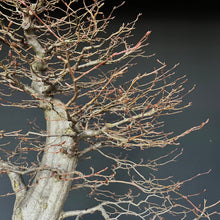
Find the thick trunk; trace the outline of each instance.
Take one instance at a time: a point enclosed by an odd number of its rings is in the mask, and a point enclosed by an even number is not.
[[[73,173],[77,165],[77,157],[74,156],[73,149],[76,144],[76,138],[72,129],[71,121],[68,120],[68,115],[64,105],[61,101],[55,99],[48,95],[48,93],[52,87],[43,80],[47,66],[45,59],[47,54],[44,48],[40,43],[34,33],[34,28],[32,24],[33,16],[28,9],[26,14],[22,9],[23,20],[22,27],[26,38],[29,45],[36,54],[35,59],[31,64],[30,71],[32,75],[32,84],[31,86],[34,91],[31,95],[36,98],[37,97],[41,106],[45,113],[45,118],[47,121],[47,132],[48,136],[44,148],[42,146],[43,155],[40,166],[41,170],[36,175],[32,185],[22,197],[16,199],[13,216],[13,220],[54,220],[58,219],[70,188],[72,181],[67,179],[71,179],[71,175],[62,176],[61,173]],[[65,181],[62,177],[66,177]]]
[[[25,196],[14,209],[13,220],[55,220],[59,218],[64,203],[68,194],[71,184],[71,180],[63,180],[59,173],[73,173],[77,165],[77,158],[73,154],[63,153],[66,152],[70,152],[73,150],[75,142],[74,133],[71,128],[71,123],[68,119],[67,114],[62,103],[57,100],[55,104],[51,104],[50,107],[45,108],[45,117],[47,121],[47,132],[49,136],[47,138],[43,156],[42,158],[41,167],[48,167],[48,169],[38,172],[33,183],[33,185],[27,192]],[[71,174],[64,177],[67,178],[71,178]],[[66,149],[63,151],[60,149]]]

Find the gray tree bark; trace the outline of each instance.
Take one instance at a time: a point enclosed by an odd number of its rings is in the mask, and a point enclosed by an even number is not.
[[[72,180],[64,180],[59,178],[59,173],[73,173],[77,165],[77,158],[61,152],[64,148],[68,151],[72,151],[75,143],[74,139],[71,135],[72,130],[70,121],[62,103],[59,101],[50,100],[55,104],[47,104],[44,110],[45,114],[45,118],[47,121],[47,133],[48,135],[41,164],[41,167],[45,167],[46,170],[39,171],[36,176],[32,186],[16,203],[13,215],[13,220],[52,220],[58,219],[62,211],[63,205],[68,195]],[[55,173],[52,169],[59,171]],[[71,178],[71,174],[66,177]]]
[[[73,130],[72,122],[69,119],[68,113],[65,106],[61,101],[54,98],[48,94],[50,90],[50,86],[42,80],[42,76],[47,67],[44,61],[45,55],[46,52],[37,39],[31,26],[31,15],[23,15],[23,23],[22,25],[26,39],[36,55],[30,69],[32,77],[32,86],[33,92],[30,94],[39,100],[39,107],[43,109],[47,124],[46,129],[47,133],[47,137],[45,145],[42,149],[43,154],[40,166],[41,170],[37,172],[31,187],[20,194],[16,194],[16,198],[13,215],[13,220],[55,220],[59,218],[62,211],[62,208],[69,192],[72,180],[70,180],[77,165],[77,157],[73,154],[76,143],[76,134]],[[66,179],[65,180],[61,174],[65,174]]]

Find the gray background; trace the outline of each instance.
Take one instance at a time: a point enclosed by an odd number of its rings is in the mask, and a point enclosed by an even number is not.
[[[191,134],[181,139],[181,145],[184,149],[183,157],[179,158],[177,163],[170,165],[161,171],[162,176],[172,175],[181,180],[188,178],[198,173],[207,171],[212,168],[212,172],[209,175],[200,177],[185,186],[186,192],[198,192],[205,188],[208,190],[200,198],[206,198],[210,203],[215,202],[220,199],[220,165],[219,161],[220,147],[220,105],[219,101],[220,89],[219,85],[220,79],[220,69],[219,65],[220,51],[220,20],[214,5],[207,7],[203,5],[198,6],[184,5],[180,4],[170,8],[164,4],[160,5],[153,4],[149,5],[143,4],[144,1],[136,0],[135,5],[128,1],[127,4],[116,13],[117,18],[116,23],[130,21],[134,19],[137,13],[142,12],[143,14],[138,23],[137,28],[134,32],[138,40],[147,30],[153,31],[149,40],[150,44],[146,49],[147,53],[156,53],[155,58],[167,63],[170,67],[180,61],[180,65],[176,70],[177,75],[187,75],[189,87],[196,83],[196,90],[187,97],[187,101],[192,101],[193,105],[182,113],[168,118],[167,123],[170,130],[184,131],[186,129],[199,124],[209,118],[210,123],[201,130]],[[39,120],[38,124],[44,127],[41,111],[31,110],[7,109],[0,106],[0,129],[11,130],[15,130],[25,127],[27,118],[31,120],[37,117]],[[9,220],[12,212],[14,197],[12,196],[0,198],[0,219]],[[84,203],[89,205],[90,201],[80,193],[77,193],[74,198],[68,200],[67,208],[78,206],[79,208]],[[0,195],[12,191],[8,180],[6,176],[0,176]],[[136,68],[137,72],[143,72],[152,67],[152,60],[141,61]],[[153,158],[164,150],[160,150],[156,152],[151,152]],[[97,217],[87,217],[83,219],[102,219]],[[110,6],[108,0],[106,5]],[[113,4],[118,1],[112,1]],[[146,157],[150,157],[151,155],[146,155]],[[197,200],[198,203],[203,200]],[[4,56],[3,52],[0,56]]]

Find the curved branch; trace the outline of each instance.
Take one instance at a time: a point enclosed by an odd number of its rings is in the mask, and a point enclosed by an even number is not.
[[[15,210],[21,200],[25,197],[27,190],[27,188],[24,182],[24,180],[21,174],[17,174],[19,173],[12,171],[15,170],[16,172],[16,167],[12,167],[14,166],[10,164],[9,163],[4,161],[0,159],[0,173],[7,173],[10,180],[13,191],[16,196],[15,204],[14,207]]]
[[[108,202],[104,202],[100,204],[91,208],[83,210],[79,210],[69,211],[61,213],[61,215],[59,219],[60,220],[61,220],[68,217],[77,216],[76,219],[77,220],[78,220],[84,215],[90,214],[98,211],[101,212],[102,216],[107,220],[110,219],[109,216],[103,206],[107,204],[108,204]]]

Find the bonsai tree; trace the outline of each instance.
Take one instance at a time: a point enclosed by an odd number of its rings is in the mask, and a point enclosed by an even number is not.
[[[172,68],[168,68],[166,64],[158,60],[152,71],[136,74],[133,67],[138,59],[147,57],[144,51],[150,32],[149,30],[138,42],[130,43],[139,15],[135,21],[122,25],[112,33],[108,28],[114,18],[113,13],[120,6],[114,7],[108,14],[101,11],[104,5],[104,0],[66,0],[1,0],[1,19],[0,34],[1,48],[8,56],[1,55],[0,67],[1,105],[25,109],[30,108],[42,109],[47,130],[43,131],[32,123],[33,127],[29,130],[0,130],[1,149],[0,172],[9,176],[14,193],[6,193],[16,195],[12,219],[17,220],[35,219],[39,220],[64,219],[71,216],[80,219],[85,215],[99,212],[104,219],[119,219],[124,216],[130,216],[142,219],[163,219],[167,216],[184,219],[191,215],[196,219],[208,219],[216,213],[208,210],[220,202],[208,206],[206,202],[199,208],[191,200],[190,194],[184,195],[181,191],[182,186],[197,176],[187,180],[175,182],[169,177],[161,178],[149,173],[177,158],[182,153],[172,149],[169,153],[151,161],[142,159],[143,152],[150,148],[163,148],[169,145],[178,145],[178,139],[204,126],[209,120],[177,135],[163,130],[163,122],[164,116],[178,113],[190,106],[191,103],[184,104],[183,99],[191,91],[185,91],[184,85],[187,81],[184,76],[176,78]],[[88,189],[90,197],[96,201],[95,205],[79,210],[62,211],[64,204],[70,191],[76,191],[82,188]],[[8,138],[15,139],[18,144],[12,151]],[[86,164],[88,169],[80,170],[80,163]],[[101,167],[94,165],[102,161]],[[116,190],[121,185],[123,190]],[[137,162],[137,155],[141,156]]]

